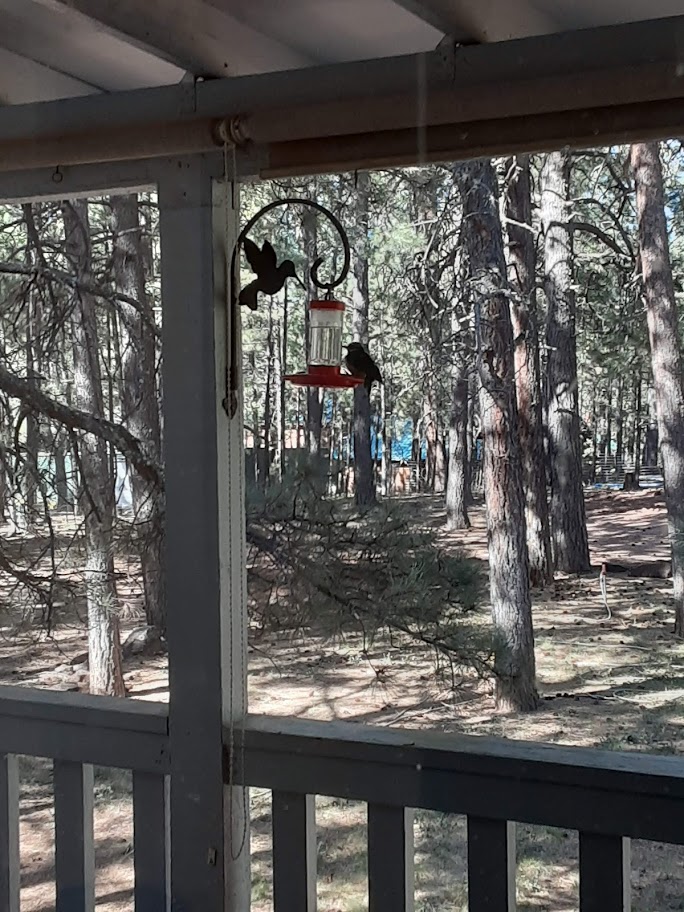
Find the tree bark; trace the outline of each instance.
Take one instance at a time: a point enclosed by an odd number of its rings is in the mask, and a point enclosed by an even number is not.
[[[66,468],[66,449],[63,435],[60,431],[55,437],[54,444],[55,476],[55,492],[57,496],[57,509],[62,510],[67,509],[71,504],[71,500]]]
[[[484,480],[488,535],[490,585],[495,644],[496,698],[499,708],[526,711],[535,710],[538,700],[535,679],[534,639],[531,608],[522,469],[518,431],[512,331],[501,227],[498,209],[496,176],[491,161],[478,161],[460,167],[456,173],[463,199],[464,235],[474,297],[478,369],[481,381],[480,407],[484,441]]]
[[[542,170],[542,190],[541,201],[544,238],[544,285],[547,301],[547,336],[548,358],[547,364],[548,432],[549,459],[551,470],[551,529],[555,566],[569,574],[588,571],[590,565],[582,477],[579,405],[575,328],[576,312],[575,297],[572,285],[573,273],[571,234],[567,227],[570,168],[570,157],[565,151],[546,154]]]
[[[535,240],[532,230],[532,218],[529,157],[519,156],[507,162],[508,177],[505,204],[512,291],[510,310],[513,330],[519,432],[522,458],[527,540],[532,586],[545,586],[553,576],[546,479],[546,470],[543,435],[540,366],[536,297],[535,267],[536,263]]]
[[[156,381],[156,343],[153,331],[139,310],[119,298],[117,306],[121,320],[120,344],[121,354],[123,421],[155,462],[161,462],[161,433]],[[164,497],[158,488],[131,466],[131,489],[136,528],[136,539],[141,566],[147,623],[164,635],[165,631],[164,546]],[[117,293],[143,302],[147,310],[144,258],[137,195],[112,196],[114,239],[114,274]]]
[[[449,433],[449,456],[446,495],[447,528],[452,531],[471,527],[467,509],[468,503],[467,485],[468,481],[468,386],[468,373],[465,353],[459,353],[455,358]]]
[[[369,283],[369,217],[370,173],[363,172],[358,174],[355,191],[356,226],[359,233],[358,241],[354,246],[352,256],[352,267],[355,280],[352,301],[352,339],[368,347]],[[354,416],[353,421],[355,488],[355,501],[358,506],[370,506],[376,502],[375,484],[371,451],[371,414],[369,393],[363,384],[354,388]]]
[[[635,179],[642,276],[645,295],[659,437],[663,463],[664,486],[672,554],[672,570],[675,616],[675,634],[684,637],[684,386],[676,300],[674,290],[665,213],[662,170],[658,142],[632,145],[630,157]]]
[[[90,693],[124,696],[113,552],[114,488],[110,474],[105,440],[87,435],[83,437],[79,449],[81,474],[80,501],[84,522],[86,551],[85,576],[88,622]],[[78,292],[72,319],[74,344],[73,359],[74,364],[73,395],[75,406],[100,418],[104,412],[94,298],[89,293]],[[65,251],[78,277],[88,281],[90,277],[90,238],[87,201],[75,201],[62,203],[65,234]]]

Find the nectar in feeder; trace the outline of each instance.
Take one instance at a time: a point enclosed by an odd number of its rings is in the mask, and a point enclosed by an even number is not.
[[[288,375],[284,378],[294,384],[313,387],[351,388],[361,384],[363,380],[341,372],[340,366],[342,361],[342,337],[345,306],[342,302],[327,299],[311,301],[309,305],[309,348],[310,354],[306,372],[297,374]]]

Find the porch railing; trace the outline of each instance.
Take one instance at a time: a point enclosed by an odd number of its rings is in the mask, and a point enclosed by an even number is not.
[[[579,899],[581,912],[626,912],[630,906],[630,838],[684,845],[684,762],[678,758],[561,747],[513,741],[391,729],[372,729],[361,725],[251,717],[244,741],[245,783],[272,790],[274,907],[277,912],[309,912],[314,908],[315,878],[313,795],[365,801],[368,807],[368,883],[370,912],[403,912],[413,907],[411,808],[467,815],[468,912],[506,912],[515,908],[515,842],[513,821],[579,831]]]
[[[154,703],[0,686],[0,911],[19,912],[20,855],[19,834],[19,755],[52,759],[53,765],[56,909],[60,910],[91,910],[94,896],[93,766],[132,770],[135,892],[135,912],[166,912],[169,873],[166,798],[169,771],[167,706]]]
[[[515,908],[515,821],[579,831],[579,895],[581,912],[626,912],[630,905],[630,838],[684,845],[684,762],[678,758],[588,750],[473,737],[257,716],[250,716],[243,739],[238,739],[238,778],[246,784],[272,791],[273,895],[275,912],[313,912],[316,899],[316,830],[314,804],[316,795],[366,802],[368,809],[368,888],[370,912],[402,912],[413,907],[413,808],[466,815],[469,912],[506,912]],[[156,912],[166,909],[169,873],[167,799],[169,764],[166,706],[0,686],[0,910],[19,910],[19,784],[17,754],[52,759],[55,829],[55,875],[58,909],[91,909],[93,893],[92,766],[116,767],[133,770],[135,909]]]

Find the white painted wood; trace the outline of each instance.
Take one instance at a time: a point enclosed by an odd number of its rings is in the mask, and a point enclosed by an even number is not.
[[[276,99],[285,122],[300,120],[302,108],[338,102],[362,113],[368,106],[393,111],[393,120],[382,123],[385,129],[415,128],[415,97],[424,90],[425,123],[458,123],[471,119],[498,119],[577,109],[591,105],[612,106],[682,97],[684,75],[680,71],[680,53],[672,35],[684,27],[684,17],[626,26],[455,49],[443,48],[432,54],[294,71],[257,77],[214,80],[145,91],[75,99],[45,104],[39,111],[27,105],[0,109],[0,141],[27,138],[35,145],[37,138],[63,133],[123,128],[165,121],[255,115],[273,110]],[[353,132],[359,126],[343,112],[337,112],[338,133]],[[292,130],[287,139],[315,138],[308,117],[305,130]],[[265,143],[272,142],[281,134],[270,135],[266,129],[259,138]],[[136,155],[132,133],[130,155]],[[497,133],[504,137],[506,131],[497,125]]]
[[[19,798],[19,777],[17,756],[0,753],[0,908],[5,912],[19,912],[20,906]]]
[[[148,0],[143,4],[135,0],[65,0],[38,0],[42,3],[57,4],[67,14],[79,13],[125,37],[141,47],[197,75],[230,76],[246,73],[270,72],[310,64],[311,60],[295,50],[242,23],[223,8],[219,9],[199,0]]]
[[[65,98],[86,95],[95,92],[96,88],[85,83],[4,48],[0,46],[0,104],[7,105],[26,104],[34,102],[47,102]]]
[[[495,42],[548,34],[558,31],[558,23],[550,13],[540,10],[539,5],[526,0],[454,0],[394,0],[398,4],[424,19],[445,33],[456,37],[481,42]]]
[[[16,203],[43,200],[76,198],[91,194],[109,196],[121,193],[142,192],[154,189],[160,173],[168,166],[170,159],[145,159],[61,167],[57,171],[54,167],[0,173],[0,202],[12,202]],[[242,178],[250,178],[258,175],[258,160],[254,158],[252,150],[237,152],[236,161],[238,173]],[[223,155],[221,150],[202,156],[218,174],[222,164]]]
[[[232,671],[234,705],[238,706],[245,691],[244,640],[246,633],[244,602],[239,578],[244,572],[244,507],[237,481],[243,477],[240,415],[229,429],[221,408],[225,373],[225,301],[223,270],[227,230],[229,248],[236,238],[236,214],[233,204],[226,214],[211,180],[218,175],[204,159],[176,161],[161,173],[159,187],[162,265],[168,631],[170,696],[169,729],[171,759],[171,889],[173,909],[197,908],[207,912],[248,908],[249,880],[246,865],[249,844],[248,831],[239,863],[231,858],[241,844],[240,795],[232,803],[223,792],[223,727],[231,718],[229,679]],[[232,805],[234,850],[227,825]],[[233,662],[227,648],[233,642]]]
[[[220,912],[223,894],[223,796],[221,750],[222,723],[220,632],[221,597],[218,572],[219,538],[214,318],[213,313],[213,217],[210,173],[202,160],[179,162],[162,173],[159,185],[160,225],[162,262],[164,431],[166,494],[166,577],[169,659],[169,732],[171,751],[171,884],[173,909],[197,908],[211,912]]]
[[[74,79],[105,91],[122,91],[157,85],[166,85],[181,81],[183,70],[146,52],[100,26],[96,27],[91,20],[59,4],[48,5],[37,0],[0,0],[0,45],[8,50],[51,68],[56,74],[67,74]]]
[[[243,22],[287,45],[298,48],[320,62],[335,62],[361,60],[434,50],[440,39],[440,33],[418,17],[389,0],[344,0],[340,2],[322,2],[318,0],[299,0],[280,5],[271,0],[228,0],[231,12]],[[207,0],[214,6],[226,6],[226,0]]]
[[[239,202],[238,185],[229,181],[218,181],[213,186],[214,218],[214,302],[216,406],[216,419],[218,442],[220,587],[222,595],[221,626],[222,677],[224,737],[228,732],[229,772],[234,781],[242,764],[241,731],[247,712],[247,632],[248,628],[245,527],[245,472],[242,381],[241,311],[237,323],[237,347],[239,385],[237,414],[229,421],[223,405],[226,373],[228,366],[227,353],[230,349],[228,290],[226,286],[226,263],[239,232]],[[225,794],[225,843],[226,909],[248,909],[251,889],[249,874],[250,850],[248,789],[227,786]]]

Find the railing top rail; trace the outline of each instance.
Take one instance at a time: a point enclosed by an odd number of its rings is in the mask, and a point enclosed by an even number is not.
[[[108,766],[162,773],[167,772],[169,765],[168,730],[168,707],[164,704],[10,686],[0,686],[0,753],[19,754]]]
[[[684,759],[559,746],[442,733],[371,728],[364,725],[249,716],[245,731],[245,783],[249,785],[444,811],[680,843],[684,843]]]
[[[16,716],[53,722],[63,721],[73,724],[159,733],[166,734],[168,727],[168,705],[148,701],[119,698],[5,685],[0,685],[0,716]]]
[[[379,727],[356,723],[312,720],[249,714],[245,728],[245,745],[247,750],[287,752],[296,744],[298,751],[326,758],[339,757],[411,767],[422,759],[429,759],[431,768],[498,771],[510,778],[511,763],[524,778],[531,776],[570,781],[589,771],[608,776],[635,775],[641,779],[654,777],[670,787],[677,782],[684,798],[684,758],[631,752],[622,752],[462,734]]]

